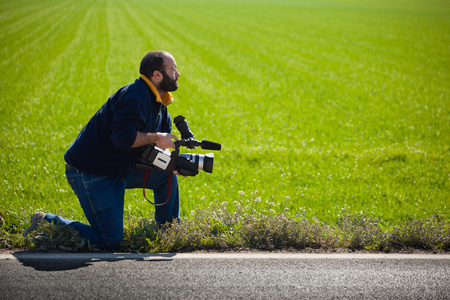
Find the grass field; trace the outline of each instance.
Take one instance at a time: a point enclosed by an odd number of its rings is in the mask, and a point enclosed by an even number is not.
[[[221,142],[223,150],[215,153],[214,173],[181,180],[182,216],[188,216],[197,206],[203,208],[212,203],[229,202],[228,209],[233,210],[235,201],[264,210],[270,207],[277,211],[286,207],[290,213],[314,216],[323,221],[335,220],[343,211],[353,213],[364,212],[392,225],[408,218],[425,218],[435,214],[449,218],[450,197],[450,2],[434,0],[387,1],[379,0],[266,0],[213,0],[124,1],[114,0],[2,0],[0,4],[0,104],[0,211],[23,222],[36,210],[56,212],[70,218],[85,220],[76,198],[65,181],[63,154],[83,126],[113,92],[137,78],[139,62],[147,51],[158,49],[170,51],[175,57],[181,73],[179,90],[174,93],[175,101],[169,108],[172,116],[185,115],[196,138]],[[141,216],[152,219],[153,209],[143,199],[141,189],[127,193],[125,207],[127,221]]]

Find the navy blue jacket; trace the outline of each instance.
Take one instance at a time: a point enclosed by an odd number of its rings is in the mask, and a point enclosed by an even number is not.
[[[160,102],[156,102],[156,97],[144,80],[140,78],[133,83],[121,88],[109,98],[107,102],[103,105],[84,127],[64,155],[66,163],[84,172],[95,175],[112,177],[125,175],[131,166],[135,164],[141,155],[145,147],[131,148],[135,140],[138,131],[145,132],[166,132],[170,133],[172,128],[171,119],[166,107]]]

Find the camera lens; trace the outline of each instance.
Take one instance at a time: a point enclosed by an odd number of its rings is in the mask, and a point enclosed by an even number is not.
[[[201,170],[212,174],[213,166],[214,153],[209,153],[205,155],[199,154],[181,153],[180,157],[187,160],[191,162],[195,165],[197,170]],[[184,161],[183,165],[188,165]],[[181,161],[179,164],[181,165]],[[186,166],[182,167],[186,168]]]

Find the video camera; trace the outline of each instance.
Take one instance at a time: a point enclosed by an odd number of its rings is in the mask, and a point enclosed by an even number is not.
[[[190,130],[186,120],[182,115],[175,117],[174,122],[181,135],[181,140],[175,141],[175,150],[171,153],[159,148],[154,145],[149,145],[144,151],[139,161],[136,165],[138,169],[151,170],[156,168],[162,170],[170,172],[176,170],[180,175],[187,176],[196,176],[199,170],[201,170],[212,174],[214,154],[210,153],[204,155],[198,154],[184,153],[180,154],[179,151],[180,145],[189,149],[194,149],[199,145],[202,149],[211,150],[221,150],[221,144],[205,140],[201,141],[201,142],[194,139],[194,135]]]

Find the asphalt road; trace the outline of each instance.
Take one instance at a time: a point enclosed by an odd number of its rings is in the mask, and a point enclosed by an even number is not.
[[[116,254],[22,253],[17,253],[10,255],[0,255],[0,299],[216,299],[450,299],[450,255],[373,254],[369,255],[347,254],[343,255],[313,254],[144,254]]]

